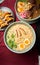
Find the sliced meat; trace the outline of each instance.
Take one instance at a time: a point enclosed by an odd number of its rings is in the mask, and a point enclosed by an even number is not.
[[[30,11],[26,11],[26,18],[29,18],[31,16],[32,12]]]
[[[19,37],[17,29],[16,31],[17,37]]]
[[[26,33],[24,29],[22,28],[18,28],[23,31],[26,36]]]
[[[32,11],[33,13],[33,18],[37,18],[35,17],[39,16],[40,12],[40,9],[37,9],[37,7],[34,7]]]

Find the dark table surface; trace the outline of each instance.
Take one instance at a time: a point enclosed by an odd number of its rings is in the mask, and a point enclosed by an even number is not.
[[[37,43],[35,43],[34,47],[28,52],[24,54],[16,54],[8,50],[6,46],[5,47],[4,39],[3,35],[4,37],[4,31],[0,31],[0,65],[38,65],[38,54]],[[18,19],[16,16],[14,8],[14,5],[16,1],[14,0],[5,0],[1,5],[0,3],[0,7],[3,6],[9,7],[14,13],[16,18],[17,21]],[[35,32],[37,27],[36,23],[34,24],[32,24],[32,26],[35,30]],[[38,21],[39,21],[39,20],[38,19]]]

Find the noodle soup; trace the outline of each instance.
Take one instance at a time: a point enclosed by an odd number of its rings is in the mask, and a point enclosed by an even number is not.
[[[12,24],[7,31],[6,36],[6,43],[9,48],[13,50],[11,51],[14,51],[21,52],[25,50],[28,50],[32,44],[32,43],[35,38],[32,30],[31,27],[30,27],[27,25],[23,23],[15,23],[17,24]]]

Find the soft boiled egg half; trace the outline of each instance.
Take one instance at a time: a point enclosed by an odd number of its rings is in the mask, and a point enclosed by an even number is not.
[[[30,43],[30,40],[28,38],[24,40],[24,44],[27,45],[31,44]]]
[[[25,44],[23,43],[21,43],[18,45],[18,49],[21,50],[25,49]]]
[[[30,45],[30,40],[29,39],[25,39],[23,43],[18,44],[18,49],[20,50],[24,50],[26,46]]]

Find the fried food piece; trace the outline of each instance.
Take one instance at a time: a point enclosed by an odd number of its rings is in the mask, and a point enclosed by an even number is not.
[[[2,20],[9,22],[12,20],[14,20],[14,18],[13,18],[11,13],[7,12],[4,14],[4,19]]]
[[[2,28],[8,25],[9,23],[10,22],[12,21],[10,20],[14,20],[14,19],[11,13],[9,12],[3,12],[1,9],[0,11],[0,28]]]
[[[15,20],[14,19],[13,17],[7,17],[4,19],[8,22],[7,23],[11,21],[11,20]]]
[[[2,18],[3,12],[4,11],[0,10],[0,18]]]
[[[4,27],[8,25],[7,22],[5,22],[1,24],[0,28]]]
[[[26,10],[30,10],[34,5],[29,2],[28,3],[27,5],[26,3],[24,9]]]
[[[0,19],[0,25],[4,22],[2,21],[4,20]]]
[[[11,17],[13,15],[10,14],[8,14],[4,17]]]
[[[0,12],[0,18],[4,18],[6,16],[11,16],[13,15],[9,12],[3,12],[1,9]]]
[[[0,28],[4,27],[8,25],[6,21],[3,21],[1,18],[0,21]]]
[[[10,15],[11,17],[11,13],[9,12],[4,12],[3,17],[7,16],[5,15]]]

